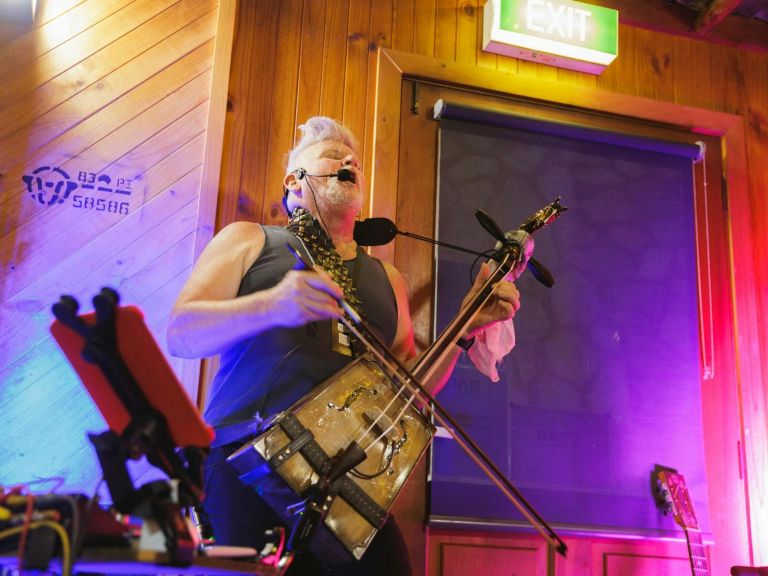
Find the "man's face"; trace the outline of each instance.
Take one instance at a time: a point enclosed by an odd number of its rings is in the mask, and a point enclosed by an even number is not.
[[[357,215],[362,207],[363,195],[366,185],[366,181],[360,167],[360,161],[355,152],[345,144],[335,141],[327,140],[315,144],[302,151],[298,159],[297,166],[305,169],[308,175],[304,179],[299,181],[302,192],[302,204],[312,212],[317,205],[323,212],[327,210],[345,209]],[[312,174],[335,174],[340,168],[347,168],[355,174],[355,182],[341,181],[337,178],[317,177],[308,176]]]

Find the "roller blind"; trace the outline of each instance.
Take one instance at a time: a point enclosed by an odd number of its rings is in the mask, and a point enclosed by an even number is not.
[[[560,195],[569,210],[556,222],[535,236],[535,256],[551,270],[557,283],[549,290],[526,274],[516,282],[522,294],[522,307],[515,319],[517,345],[499,369],[501,380],[494,384],[476,371],[464,354],[440,398],[547,521],[566,533],[610,534],[653,537],[681,537],[677,524],[657,510],[650,492],[650,474],[657,463],[675,468],[685,475],[701,527],[708,533],[701,408],[692,161],[699,153],[698,146],[660,141],[496,114],[482,115],[456,107],[464,116],[440,119],[437,238],[480,251],[493,247],[494,242],[473,218],[474,209],[483,208],[505,229],[516,228],[530,214]],[[437,438],[430,462],[430,523],[443,526],[526,527],[525,521],[450,439]],[[474,257],[440,247],[437,251],[436,328],[440,331],[452,317],[468,288],[467,271]]]

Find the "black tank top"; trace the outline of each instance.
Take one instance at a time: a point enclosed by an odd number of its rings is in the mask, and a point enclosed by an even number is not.
[[[209,390],[204,417],[217,431],[216,446],[240,440],[252,434],[261,419],[288,408],[312,389],[349,363],[352,359],[331,350],[331,321],[324,321],[297,328],[276,328],[237,343],[221,354],[221,365]],[[397,328],[397,305],[394,292],[381,262],[359,249],[355,259],[345,262],[355,283],[369,325],[385,343],[392,345]],[[295,267],[296,261],[285,244],[299,248],[300,241],[287,229],[264,225],[265,243],[262,252],[243,277],[238,292],[238,297],[269,288],[278,283],[286,273]]]

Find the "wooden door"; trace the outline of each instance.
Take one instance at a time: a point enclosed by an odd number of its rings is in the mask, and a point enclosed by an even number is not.
[[[744,556],[746,517],[742,482],[738,474],[738,402],[734,360],[727,222],[721,187],[722,165],[720,141],[668,124],[650,123],[603,113],[484,93],[420,81],[404,80],[401,97],[396,216],[398,229],[430,237],[435,235],[438,123],[432,119],[432,108],[438,99],[555,121],[576,122],[582,125],[683,142],[707,141],[707,159],[695,167],[697,248],[700,291],[700,334],[705,455],[712,526],[718,555],[731,558]],[[566,560],[547,552],[544,542],[528,535],[500,535],[481,530],[471,533],[441,530],[429,531],[427,550],[429,574],[451,574],[457,557],[481,558],[491,574],[497,565],[529,574],[533,565],[537,574],[684,574],[689,570],[682,530],[680,542],[671,543],[606,540],[599,537],[567,537],[571,552]],[[432,340],[434,279],[432,246],[400,237],[394,247],[394,260],[409,282],[414,325],[419,345],[423,346]],[[649,431],[649,442],[663,441],[664,430]],[[422,492],[423,483],[409,491]]]

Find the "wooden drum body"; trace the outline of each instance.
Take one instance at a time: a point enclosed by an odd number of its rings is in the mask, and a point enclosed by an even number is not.
[[[270,502],[268,490],[263,488],[266,477],[277,473],[297,495],[306,496],[331,467],[333,458],[355,440],[365,450],[368,458],[333,484],[332,493],[335,495],[323,523],[355,558],[360,558],[385,520],[394,500],[431,440],[435,429],[424,415],[398,395],[393,380],[369,355],[363,355],[318,387],[289,410],[278,415],[265,433],[242,447],[228,459],[241,475],[241,479],[258,490]],[[284,510],[275,511],[285,516]]]

